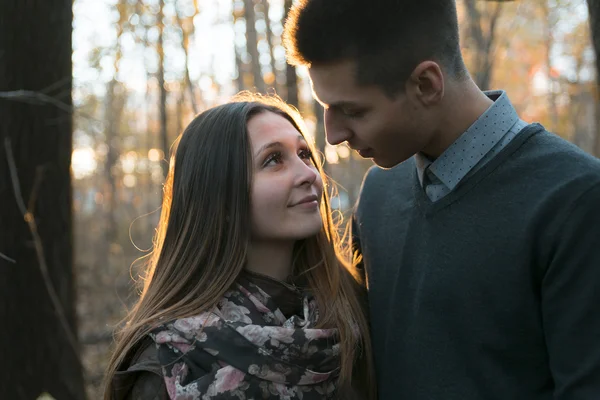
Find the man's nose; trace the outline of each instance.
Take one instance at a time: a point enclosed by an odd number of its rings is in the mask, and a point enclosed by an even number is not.
[[[337,145],[342,143],[348,140],[352,136],[350,130],[329,110],[324,110],[324,122],[325,128],[326,138],[329,144],[333,145]]]

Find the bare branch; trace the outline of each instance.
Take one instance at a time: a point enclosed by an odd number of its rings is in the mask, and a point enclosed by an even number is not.
[[[85,371],[79,353],[76,338],[69,326],[65,313],[50,277],[45,257],[41,238],[38,232],[34,216],[31,210],[27,210],[21,193],[20,184],[15,161],[12,150],[12,145],[9,137],[7,136],[4,141],[6,154],[16,202],[19,209],[22,214],[24,219],[28,226],[33,239],[39,268],[45,285],[51,301],[60,323],[65,331],[67,338],[74,352],[76,360]]]
[[[44,93],[40,92],[24,90],[15,90],[17,91],[0,92],[0,98],[17,101],[30,104],[49,104],[53,105],[62,110],[69,113],[73,113],[73,107],[60,101],[53,97],[49,96]]]
[[[16,264],[16,261],[13,259],[0,252],[0,258],[1,258],[9,262]]]
[[[28,205],[28,210],[32,213],[37,200],[37,196],[41,183],[43,179],[43,175],[46,168],[45,166],[37,166],[36,171],[35,179],[29,200]]]
[[[50,89],[55,88],[56,84],[47,87],[41,91],[35,91],[21,90],[0,92],[0,99],[3,99],[20,102],[29,104],[38,105],[48,104],[53,105],[65,112],[72,114],[78,113],[78,114],[87,119],[97,122],[102,122],[98,119],[79,110],[74,107],[63,102],[54,97],[50,96],[45,93]]]
[[[12,151],[11,142],[9,137],[7,136],[4,141],[5,143],[5,150],[7,157],[7,163],[8,161],[10,175],[16,202],[20,212],[24,216],[28,214],[27,208],[25,206],[21,192],[19,181],[16,169],[16,165]]]
[[[71,83],[72,77],[68,76],[52,84],[41,90],[41,92],[47,94],[56,89],[61,88],[66,85],[70,86],[70,81]]]

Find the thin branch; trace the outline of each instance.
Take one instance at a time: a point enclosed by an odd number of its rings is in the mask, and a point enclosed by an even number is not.
[[[15,260],[0,252],[0,258],[1,258],[9,262],[16,264],[16,260]]]
[[[67,84],[71,83],[72,77],[68,76],[52,84],[41,90],[41,92],[47,94],[55,89],[61,88]]]
[[[33,210],[34,207],[37,200],[37,196],[42,180],[46,167],[44,166],[38,166],[37,165],[35,178],[33,186],[28,204],[28,210]]]
[[[25,216],[28,214],[21,192],[20,186],[14,159],[12,152],[11,142],[9,137],[7,136],[4,141],[5,143],[5,150],[7,157],[8,164],[16,202],[18,207],[21,214]]]
[[[96,122],[101,122],[100,120],[88,114],[76,109],[76,108],[44,93],[49,88],[46,88],[41,91],[37,91],[21,90],[0,92],[0,99],[3,99],[20,102],[28,104],[39,105],[48,104],[53,105],[65,112],[72,114],[78,113],[78,114],[87,119]]]
[[[33,238],[38,264],[45,285],[51,301],[60,323],[65,331],[68,340],[74,352],[75,358],[84,371],[85,369],[80,358],[76,338],[71,330],[59,298],[50,277],[45,257],[41,238],[38,232],[36,222],[32,210],[27,210],[21,193],[20,184],[15,161],[12,150],[12,145],[9,137],[7,136],[4,141],[7,159],[16,202],[19,209],[20,210]]]
[[[49,104],[53,105],[62,110],[69,113],[73,113],[73,107],[44,93],[40,92],[25,90],[15,90],[17,91],[0,92],[0,98],[11,100],[19,101],[30,104]]]

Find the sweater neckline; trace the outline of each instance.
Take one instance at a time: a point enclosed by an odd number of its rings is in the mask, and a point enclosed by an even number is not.
[[[445,208],[460,199],[482,180],[484,179],[518,150],[531,138],[535,135],[544,131],[544,127],[536,123],[528,126],[520,133],[503,149],[490,160],[482,167],[466,177],[456,188],[441,199],[436,202],[432,202],[426,194],[419,181],[416,168],[413,168],[413,193],[417,207],[424,215],[429,216]]]

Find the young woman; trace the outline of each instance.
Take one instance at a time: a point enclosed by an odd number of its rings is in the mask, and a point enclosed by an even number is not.
[[[162,211],[141,296],[120,333],[107,373],[106,400],[144,399],[375,399],[370,340],[360,277],[343,256],[324,185],[325,176],[302,131],[300,118],[294,110],[276,98],[245,95],[230,103],[207,110],[196,117],[177,140],[164,190]]]

